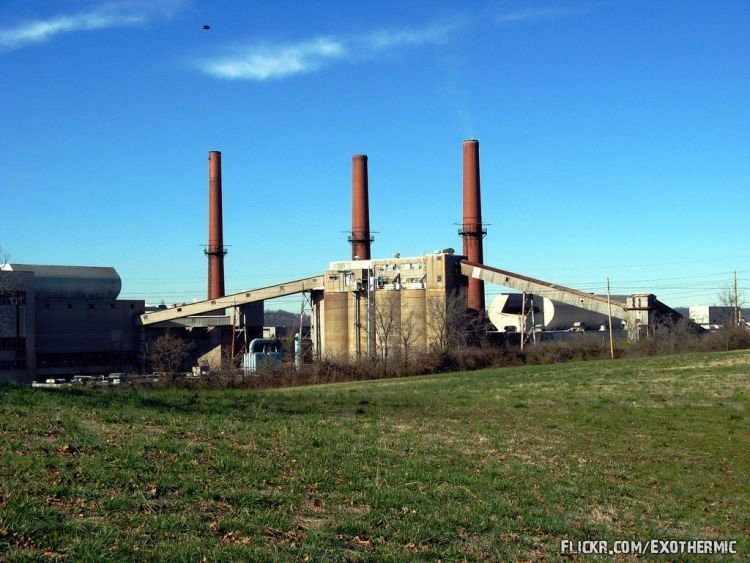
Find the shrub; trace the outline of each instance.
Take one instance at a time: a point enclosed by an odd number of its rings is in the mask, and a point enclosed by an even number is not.
[[[255,374],[243,375],[240,370],[227,364],[219,371],[203,378],[177,378],[163,383],[168,386],[194,388],[250,387],[254,388],[279,387],[377,379],[385,377],[400,377],[531,364],[547,364],[610,358],[610,351],[607,343],[586,341],[566,341],[562,342],[541,342],[522,349],[506,345],[466,346],[444,350],[434,350],[411,354],[408,358],[395,354],[386,361],[381,358],[364,358],[354,362],[339,358],[326,358],[298,369],[292,361],[262,366]],[[724,329],[699,336],[690,331],[687,323],[678,323],[674,326],[658,328],[652,337],[633,342],[620,343],[615,356],[637,357],[696,351],[717,351],[750,348],[750,332],[744,329]]]

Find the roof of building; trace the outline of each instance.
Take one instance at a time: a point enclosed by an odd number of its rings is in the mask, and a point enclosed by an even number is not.
[[[21,271],[34,273],[34,292],[37,298],[58,299],[115,300],[121,291],[121,279],[114,268],[109,267],[41,265],[23,264],[6,264],[3,270],[17,272]]]

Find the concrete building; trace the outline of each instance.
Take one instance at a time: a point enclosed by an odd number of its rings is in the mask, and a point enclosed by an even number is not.
[[[122,286],[120,278],[114,268],[13,264],[3,265],[0,280],[0,381],[28,382],[38,379],[79,374],[98,374],[136,370],[142,361],[142,332],[136,321],[144,311],[144,302],[139,300],[117,300]]]
[[[0,382],[31,382],[35,368],[35,316],[33,312],[35,308],[33,285],[33,272],[10,272],[8,266],[2,266],[0,270]]]
[[[466,290],[467,278],[460,273],[460,263],[463,257],[454,255],[452,249],[418,257],[363,260],[332,262],[324,275],[324,290],[313,294],[313,344],[323,358],[355,359],[384,354],[405,344],[414,351],[423,350],[435,344],[439,337],[441,320],[450,304],[450,296]]]
[[[706,329],[717,329],[732,323],[735,314],[732,306],[698,305],[689,306],[689,319]],[[743,324],[750,318],[750,309],[740,309],[740,323]]]

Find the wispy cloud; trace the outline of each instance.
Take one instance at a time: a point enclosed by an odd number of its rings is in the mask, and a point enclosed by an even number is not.
[[[592,10],[592,5],[588,4],[582,4],[577,6],[573,5],[563,6],[538,6],[520,10],[499,13],[494,16],[495,23],[502,23],[523,22],[575,16],[587,13]]]
[[[98,30],[110,28],[133,26],[143,24],[158,15],[169,15],[182,3],[178,0],[165,0],[162,2],[156,1],[149,5],[141,2],[122,2],[118,4],[106,4],[90,11],[52,16],[47,18],[25,21],[13,27],[0,29],[0,49],[7,50],[19,49],[25,47],[50,41],[57,36],[78,32]]]
[[[370,57],[405,46],[415,46],[440,42],[456,27],[454,24],[416,29],[390,29],[378,30],[355,38],[349,37],[322,36],[309,40],[293,43],[270,44],[266,43],[253,44],[214,58],[202,59],[197,62],[197,67],[205,73],[222,79],[263,81],[273,79],[281,79],[293,76],[317,71],[332,63]]]
[[[269,79],[278,78],[315,71],[332,60],[345,57],[348,49],[341,41],[328,37],[320,37],[309,41],[271,46],[267,44],[255,45],[226,56],[200,62],[199,67],[205,72],[216,77],[230,79],[244,79],[261,81]]]
[[[228,50],[224,53],[199,59],[192,64],[206,74],[222,79],[260,81],[288,78],[318,71],[334,63],[358,61],[372,59],[401,49],[442,43],[450,39],[455,32],[480,25],[484,21],[472,16],[455,15],[450,23],[439,23],[418,27],[398,27],[375,30],[355,36],[322,36],[297,42],[271,43],[255,43]],[[495,13],[486,20],[495,24],[530,21],[573,16],[588,13],[594,4],[586,3],[575,6],[538,6],[520,10]]]
[[[419,45],[439,43],[445,40],[449,35],[452,32],[463,24],[456,23],[454,24],[448,24],[431,26],[417,29],[386,29],[373,32],[364,36],[361,41],[364,47],[372,51],[380,51],[396,47],[410,45]]]

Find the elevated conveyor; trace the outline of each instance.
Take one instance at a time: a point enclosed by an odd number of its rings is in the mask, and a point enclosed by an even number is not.
[[[651,294],[640,294],[628,296],[627,302],[612,299],[588,293],[492,267],[463,260],[461,264],[461,273],[467,277],[479,279],[523,292],[543,296],[555,301],[602,314],[607,316],[611,307],[611,316],[626,320],[631,338],[637,338],[642,330],[652,330],[657,325],[674,326],[683,316],[660,301]],[[688,327],[696,333],[703,332],[702,328],[688,319]]]
[[[316,276],[237,293],[218,298],[160,310],[144,314],[139,317],[141,325],[146,326],[196,315],[200,315],[246,304],[281,297],[312,290],[323,290],[324,275]]]
[[[563,303],[602,314],[607,315],[609,311],[608,302],[606,298],[570,288],[484,265],[465,261],[461,261],[461,273],[468,277],[479,279],[530,294],[534,294],[549,298],[550,300]],[[615,300],[609,300],[612,316],[623,319],[627,318],[626,312],[628,311],[626,303]]]

